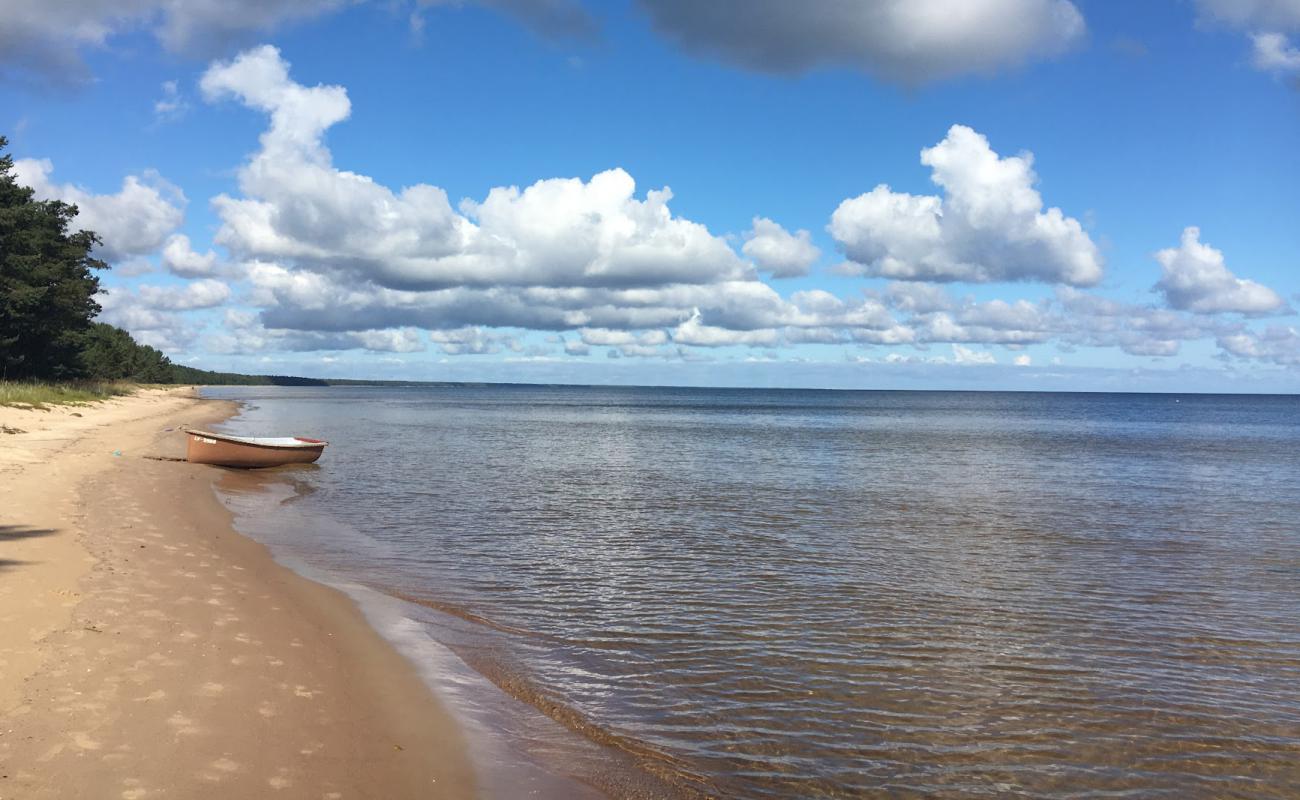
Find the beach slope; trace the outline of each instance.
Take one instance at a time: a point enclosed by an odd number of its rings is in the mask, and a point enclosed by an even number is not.
[[[234,413],[232,404],[199,400],[191,390],[150,390],[90,407],[0,411],[0,627],[0,797],[229,797],[233,796],[421,798],[473,796],[473,777],[459,729],[405,660],[372,630],[349,599],[275,564],[264,547],[233,532],[229,515],[212,494],[217,468],[147,458],[181,456],[184,442],[176,426],[210,424]]]

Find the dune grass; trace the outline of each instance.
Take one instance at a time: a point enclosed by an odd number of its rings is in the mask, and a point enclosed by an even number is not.
[[[90,382],[51,383],[30,381],[0,381],[0,406],[44,410],[53,405],[83,405],[117,396],[131,394],[139,387],[135,384],[120,382]]]

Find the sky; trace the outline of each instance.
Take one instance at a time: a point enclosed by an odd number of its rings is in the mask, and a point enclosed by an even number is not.
[[[380,0],[63,0],[47,3],[0,0],[0,123],[21,184],[79,206],[78,225],[101,235],[101,317],[189,366],[254,373],[379,379],[778,387],[1115,391],[1300,392],[1300,0],[1173,0],[1123,4],[1096,0],[713,0]]]

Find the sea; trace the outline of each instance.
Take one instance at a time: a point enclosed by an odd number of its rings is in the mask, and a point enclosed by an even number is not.
[[[864,391],[469,385],[211,388],[203,394],[245,404],[223,430],[244,435],[303,435],[330,440],[317,465],[223,473],[216,487],[243,532],[266,543],[281,562],[350,593],[463,723],[485,797],[807,797],[1288,798],[1300,797],[1300,396]]]

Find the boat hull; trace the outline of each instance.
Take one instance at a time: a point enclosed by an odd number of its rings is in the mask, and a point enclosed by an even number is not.
[[[241,468],[264,468],[299,463],[312,463],[319,459],[327,443],[323,442],[289,446],[262,445],[254,443],[228,440],[201,432],[189,432],[187,436],[187,462]]]

